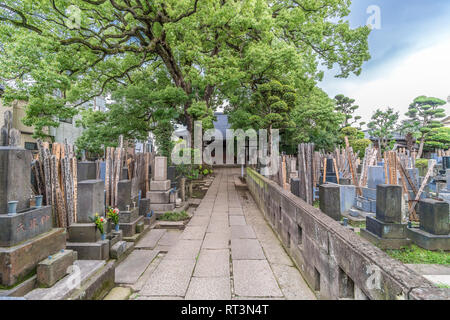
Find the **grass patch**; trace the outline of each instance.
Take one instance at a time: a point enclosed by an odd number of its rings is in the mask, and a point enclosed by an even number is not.
[[[313,206],[316,208],[320,208],[320,200],[316,200],[315,202],[314,200]]]
[[[385,250],[386,253],[393,258],[401,261],[406,264],[433,264],[450,265],[450,254],[443,251],[432,251],[426,250],[415,245],[411,245],[411,247],[406,247],[399,250]]]
[[[353,221],[349,219],[348,222],[350,226],[357,228],[365,229],[366,227],[366,222],[364,221]]]
[[[187,213],[187,212],[183,210],[184,211],[178,212],[167,212],[162,215],[159,220],[166,221],[182,221],[187,219],[190,217]]]
[[[450,285],[442,284],[438,284],[437,287],[443,289],[450,289]]]

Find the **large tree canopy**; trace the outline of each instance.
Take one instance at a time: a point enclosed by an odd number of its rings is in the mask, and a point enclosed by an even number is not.
[[[67,118],[77,112],[74,108],[95,96],[113,92],[124,86],[133,85],[143,70],[151,72],[161,67],[170,79],[171,85],[182,90],[187,97],[179,120],[192,130],[193,115],[188,111],[194,101],[203,101],[209,109],[228,101],[234,106],[246,101],[259,84],[285,79],[297,89],[309,91],[322,76],[321,64],[329,68],[338,66],[340,78],[352,73],[359,74],[363,62],[369,59],[367,39],[370,30],[366,27],[351,29],[345,18],[349,13],[350,0],[244,0],[238,1],[222,0],[73,0],[70,4],[65,0],[24,1],[4,0],[0,5],[0,74],[6,85],[5,102],[20,98],[28,100],[26,123],[35,125],[38,134],[43,134],[43,127],[57,125],[56,117]]]
[[[406,132],[411,133],[417,138],[419,138],[419,150],[416,158],[421,158],[426,140],[432,131],[443,126],[442,122],[439,119],[446,117],[446,112],[444,108],[442,108],[446,103],[445,101],[438,98],[422,96],[415,98],[410,105],[406,115],[410,118],[403,123],[403,131]]]

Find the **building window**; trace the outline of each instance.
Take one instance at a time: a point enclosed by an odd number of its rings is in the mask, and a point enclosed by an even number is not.
[[[29,142],[25,142],[25,149],[30,150],[38,150],[38,148],[37,143]]]

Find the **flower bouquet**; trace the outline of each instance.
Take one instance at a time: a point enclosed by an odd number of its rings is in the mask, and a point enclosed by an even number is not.
[[[107,221],[103,216],[99,216],[99,215],[100,214],[96,213],[94,218],[93,221],[100,232],[102,237],[102,240],[105,240],[106,236],[105,233],[104,226]]]
[[[108,218],[112,220],[112,221],[115,225],[115,230],[118,231],[119,231],[119,212],[120,212],[118,208],[114,208],[114,209],[110,207],[108,210],[107,215]]]

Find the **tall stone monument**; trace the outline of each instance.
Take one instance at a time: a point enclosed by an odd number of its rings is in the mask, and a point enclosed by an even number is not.
[[[78,253],[78,259],[83,260],[108,260],[110,257],[110,249],[117,243],[122,240],[122,233],[113,231],[109,222],[104,226],[106,235],[102,241],[100,232],[93,221],[96,213],[100,216],[105,216],[105,204],[104,181],[100,179],[97,181],[97,163],[84,161],[78,164],[77,169],[77,176],[81,178],[78,180],[77,211],[76,222],[72,224],[68,227],[69,239],[66,247],[73,250]]]
[[[367,216],[366,221],[366,229],[361,229],[361,236],[377,245],[383,249],[399,249],[404,246],[408,246],[411,242],[407,237],[407,225],[402,222],[402,187],[397,185],[385,185],[379,184],[377,186],[376,203],[376,217]]]
[[[408,237],[419,246],[428,250],[437,250],[450,251],[450,232],[449,209],[449,204],[444,201],[440,201],[429,199],[419,201],[417,208],[417,212],[420,218],[420,229],[414,228],[408,228]]]
[[[155,157],[153,173],[154,171],[153,179],[150,183],[150,190],[147,194],[147,198],[150,199],[150,209],[157,213],[163,213],[175,210],[177,196],[175,190],[171,188],[171,181],[167,179],[167,157]]]
[[[64,229],[52,229],[52,213],[51,206],[31,207],[30,200],[33,196],[31,186],[31,166],[32,156],[31,151],[18,147],[20,135],[5,125],[2,129],[1,135],[0,158],[0,285],[11,286],[34,270],[39,262],[66,247],[66,234]],[[10,144],[5,147],[5,143]]]

